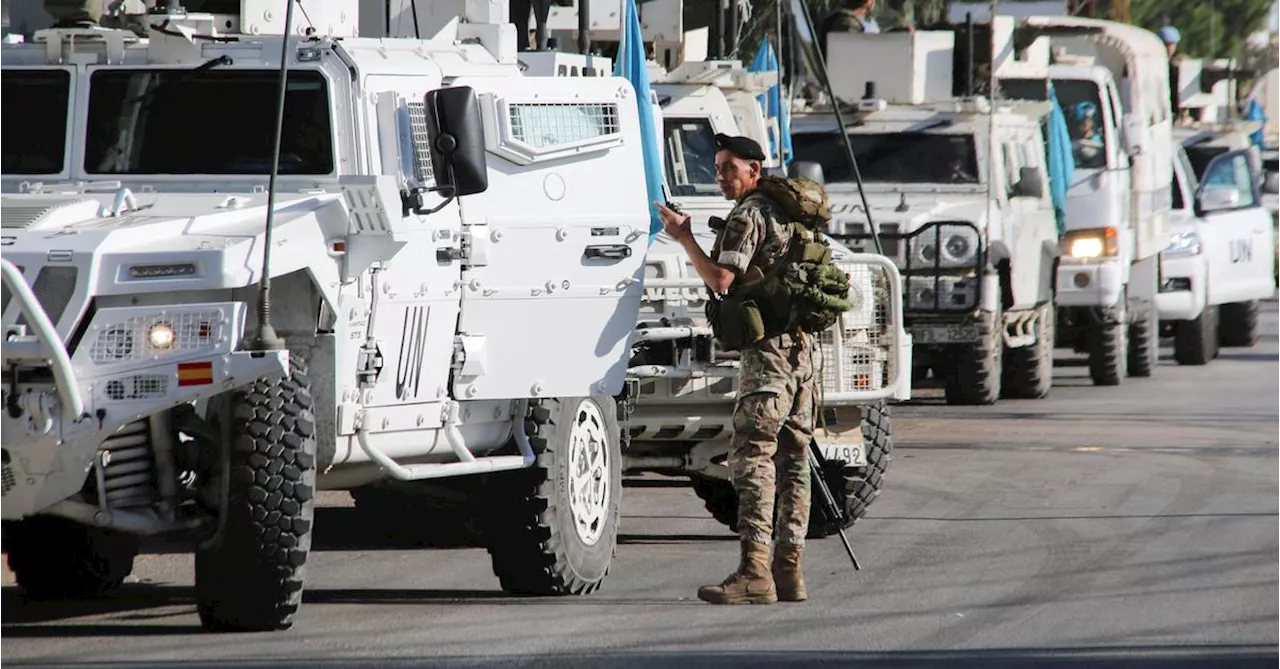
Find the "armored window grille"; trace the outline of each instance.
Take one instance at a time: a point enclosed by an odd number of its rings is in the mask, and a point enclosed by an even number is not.
[[[617,103],[518,103],[508,106],[509,119],[512,138],[531,147],[539,149],[560,146],[618,134],[620,130]]]
[[[433,167],[431,157],[425,106],[424,102],[408,102],[407,109],[408,133],[402,132],[402,139],[407,135],[412,139],[411,148],[413,178],[422,186],[434,181]]]

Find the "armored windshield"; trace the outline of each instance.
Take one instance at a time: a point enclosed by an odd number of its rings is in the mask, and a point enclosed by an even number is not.
[[[671,117],[664,121],[665,167],[667,181],[675,196],[721,195],[716,179],[715,155],[716,151],[714,132],[709,118],[685,118]]]
[[[1054,79],[1053,83],[1055,94],[1066,118],[1076,167],[1084,169],[1104,168],[1106,164],[1105,137],[1103,129],[1102,101],[1098,84],[1090,80]],[[1045,80],[1029,79],[1000,78],[999,84],[1002,95],[1007,99],[1044,101],[1048,99]]]
[[[235,175],[266,174],[270,169],[279,75],[275,70],[209,70],[194,74],[187,70],[107,70],[94,73],[91,78],[84,169],[90,174],[209,174]],[[323,77],[316,71],[294,71],[289,74],[279,168],[281,175],[318,175],[331,173],[335,167],[327,89]]]
[[[0,91],[9,103],[2,117],[0,136],[3,174],[28,175],[56,174],[63,171],[66,145],[71,81],[70,72],[63,70],[31,69],[6,69],[0,79]]]
[[[952,184],[980,184],[974,138],[971,134],[906,132],[902,133],[869,134],[853,133],[850,137],[862,180],[867,183]],[[821,164],[826,182],[831,183],[856,181],[844,146],[836,132],[798,133],[793,138],[795,160]]]

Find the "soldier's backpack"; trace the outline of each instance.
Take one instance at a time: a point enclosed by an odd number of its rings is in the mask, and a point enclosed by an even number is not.
[[[790,240],[787,252],[768,273],[749,271],[744,284],[734,287],[723,299],[708,302],[707,314],[720,348],[727,350],[739,350],[764,338],[798,330],[811,334],[822,332],[836,323],[842,313],[852,308],[849,299],[849,276],[833,262],[832,251],[822,234],[831,218],[828,196],[821,185],[809,179],[766,176],[760,179],[756,192],[775,203],[783,211]]]

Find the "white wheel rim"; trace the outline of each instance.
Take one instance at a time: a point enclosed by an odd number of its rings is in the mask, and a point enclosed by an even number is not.
[[[612,492],[611,487],[609,441],[608,426],[597,405],[593,401],[583,400],[574,413],[569,435],[569,463],[568,491],[570,509],[575,529],[580,539],[587,545],[594,545],[601,537],[605,531]]]

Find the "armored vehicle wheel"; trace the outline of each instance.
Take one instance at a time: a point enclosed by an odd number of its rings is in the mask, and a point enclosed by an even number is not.
[[[953,365],[945,384],[945,394],[947,405],[989,405],[996,402],[1001,392],[1003,349],[1003,312],[998,308],[994,313],[983,312],[979,325],[980,340],[976,343],[957,346]]]
[[[1097,386],[1117,386],[1126,375],[1128,347],[1127,343],[1128,327],[1125,323],[1125,309],[1112,310],[1109,314],[1115,322],[1099,322],[1090,326],[1088,333],[1088,362],[1091,381]],[[1122,303],[1126,299],[1123,295],[1120,299]]]
[[[1221,346],[1232,347],[1253,347],[1259,339],[1258,320],[1259,306],[1257,300],[1220,305],[1218,335]]]
[[[615,399],[600,397],[531,400],[525,426],[537,459],[530,468],[491,475],[486,483],[489,504],[484,530],[494,572],[505,591],[516,594],[545,595],[580,595],[598,591],[608,573],[617,542],[621,487],[621,448]]]
[[[1206,365],[1216,357],[1219,346],[1217,341],[1218,333],[1218,306],[1207,306],[1195,320],[1179,322],[1175,328],[1174,339],[1174,358],[1179,365]]]
[[[301,601],[314,516],[316,443],[312,402],[306,364],[299,356],[290,356],[290,375],[278,380],[260,379],[247,388],[236,390],[215,399],[214,420],[223,440],[229,443],[231,463],[228,507],[222,510],[226,525],[216,546],[196,550],[195,585],[198,612],[203,627],[214,630],[265,631],[290,628]]]
[[[1148,310],[1146,317],[1131,324],[1128,333],[1129,338],[1127,368],[1129,376],[1136,377],[1150,377],[1159,363],[1159,314],[1153,303]]]
[[[868,461],[867,468],[845,468],[842,461],[829,461],[827,481],[833,495],[844,508],[845,520],[844,529],[849,528],[863,517],[882,489],[885,475],[892,459],[892,425],[888,405],[881,404],[861,407],[863,414],[861,424]],[[714,519],[736,531],[738,499],[730,481],[694,476],[692,480],[695,493],[701,498]],[[811,496],[810,521],[806,537],[816,539],[833,535],[838,531],[833,523],[827,522],[815,487]]]
[[[1002,390],[1002,397],[1025,399],[1040,399],[1047,396],[1052,387],[1054,346],[1056,341],[1056,310],[1051,303],[1038,308],[1035,343],[1027,347],[1008,349],[1004,351]]]
[[[137,537],[77,523],[70,520],[48,516],[35,516],[5,523],[5,549],[8,554],[8,564],[21,590],[31,599],[76,599],[100,597],[118,589],[132,570],[135,557],[139,551],[139,541]]]

